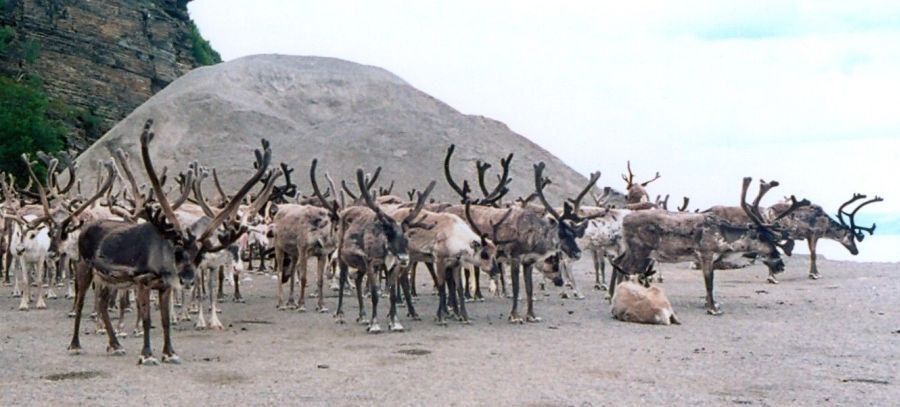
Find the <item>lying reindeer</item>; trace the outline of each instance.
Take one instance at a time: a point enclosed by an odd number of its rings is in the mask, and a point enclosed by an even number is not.
[[[648,288],[636,282],[625,281],[619,284],[612,299],[611,311],[615,319],[627,322],[667,325],[680,323],[674,312],[670,303],[661,288],[654,286]]]
[[[747,190],[751,181],[749,177],[744,179],[741,196],[741,207],[752,222],[751,224],[736,224],[711,213],[677,213],[655,210],[634,212],[625,217],[623,224],[623,235],[627,250],[614,261],[614,282],[618,273],[631,274],[651,274],[650,270],[653,261],[668,263],[690,261],[697,261],[703,271],[707,294],[707,312],[713,316],[723,313],[715,300],[713,290],[715,262],[724,258],[751,253],[759,253],[770,271],[778,272],[785,267],[778,250],[780,248],[789,256],[794,243],[789,240],[782,244],[786,236],[783,230],[765,222],[759,211],[759,201],[776,183],[761,183],[759,193],[751,207],[746,200]],[[777,221],[799,208],[810,204],[805,200],[798,202],[792,197],[792,206],[773,220]],[[614,294],[615,285],[611,284],[610,295]]]

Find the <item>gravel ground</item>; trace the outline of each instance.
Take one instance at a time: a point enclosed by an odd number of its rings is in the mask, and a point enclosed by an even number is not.
[[[699,405],[895,405],[900,398],[900,281],[895,276],[900,264],[819,261],[823,279],[807,280],[805,259],[793,258],[779,286],[766,284],[763,267],[720,272],[717,277],[718,298],[726,314],[715,318],[704,313],[702,275],[681,265],[661,267],[667,276],[663,286],[684,325],[667,327],[632,324],[612,320],[603,294],[590,290],[589,260],[575,265],[586,300],[561,299],[555,289],[542,293],[535,307],[544,322],[516,326],[506,322],[509,300],[495,298],[469,305],[474,324],[437,327],[430,318],[436,308],[436,297],[424,294],[416,305],[424,321],[403,321],[407,332],[372,335],[352,322],[357,307],[352,297],[347,308],[348,324],[336,325],[330,315],[275,310],[275,282],[268,276],[252,274],[242,288],[247,304],[224,303],[221,317],[225,331],[196,331],[186,321],[177,326],[172,340],[185,364],[137,367],[140,338],[125,338],[126,357],[106,356],[106,339],[93,333],[94,325],[88,321],[82,336],[84,354],[72,357],[66,353],[73,321],[66,317],[69,300],[49,300],[49,310],[20,312],[4,286],[0,309],[0,405],[58,405],[138,403],[152,405],[188,405],[248,401],[254,404],[363,405],[391,403],[395,405]],[[152,339],[157,356],[162,346],[160,329],[154,329]],[[326,302],[333,309],[337,302],[331,297]]]

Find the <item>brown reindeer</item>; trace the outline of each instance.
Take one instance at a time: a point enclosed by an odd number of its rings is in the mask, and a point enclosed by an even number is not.
[[[232,219],[242,198],[263,175],[269,165],[271,154],[267,141],[263,140],[264,153],[256,150],[257,171],[198,237],[184,230],[164,193],[158,174],[154,169],[149,154],[149,145],[154,136],[150,129],[153,122],[148,120],[141,135],[141,157],[159,209],[147,205],[144,211],[148,223],[135,224],[113,221],[96,221],[85,225],[78,241],[80,258],[76,273],[76,312],[72,340],[69,347],[70,353],[80,353],[79,332],[85,293],[92,279],[99,288],[100,316],[106,328],[109,341],[107,351],[113,354],[124,354],[124,350],[117,339],[111,325],[107,309],[111,289],[136,287],[138,308],[142,320],[144,341],[139,364],[157,364],[150,346],[150,290],[157,290],[159,294],[161,321],[164,338],[162,362],[179,363],[180,359],[176,354],[170,338],[170,304],[173,287],[180,285],[190,287],[194,279],[194,269],[202,259],[204,253],[222,250],[235,241],[243,232]],[[219,245],[214,244],[211,239],[218,234]],[[220,232],[219,226],[225,226],[224,232]]]
[[[860,204],[851,212],[846,212],[846,207],[857,201],[866,199],[866,195],[854,194],[852,198],[841,205],[838,211],[838,221],[833,220],[821,206],[812,204],[797,209],[785,216],[781,216],[792,207],[789,201],[775,204],[761,212],[767,221],[772,222],[776,218],[780,219],[777,223],[787,234],[787,238],[794,240],[806,239],[810,252],[810,258],[809,279],[816,279],[820,278],[816,260],[817,259],[816,248],[819,239],[829,239],[839,242],[853,255],[858,254],[857,242],[861,242],[865,237],[863,232],[874,233],[875,225],[871,227],[861,227],[855,224],[855,216],[861,208],[872,203],[884,200],[877,196]],[[723,206],[715,206],[706,211],[734,222],[750,222],[750,218],[739,208]],[[747,262],[740,262],[733,264],[722,264],[720,268],[736,268],[744,266]],[[767,282],[779,284],[775,273],[770,272]],[[848,216],[849,224],[845,220],[844,216]]]
[[[305,296],[307,281],[308,258],[313,257],[317,259],[317,301],[316,312],[325,312],[323,287],[324,281],[324,271],[330,255],[336,250],[339,217],[336,204],[332,205],[320,192],[315,175],[317,160],[313,159],[309,173],[317,201],[320,206],[291,204],[278,205],[272,224],[273,237],[272,244],[275,250],[276,274],[279,278],[277,307],[281,310],[294,307],[293,291],[295,274],[299,265],[300,285],[300,295],[297,307],[300,312],[305,311]],[[282,286],[286,279],[290,278],[290,292],[286,306],[284,305]],[[288,268],[284,269],[284,258],[285,254],[291,259]]]
[[[409,265],[408,242],[403,232],[418,224],[418,217],[435,183],[432,181],[424,193],[420,193],[416,207],[399,223],[385,213],[374,201],[368,189],[370,182],[366,182],[363,170],[359,168],[356,173],[361,196],[366,206],[353,206],[343,209],[340,213],[340,239],[338,256],[340,273],[338,308],[335,316],[339,322],[343,322],[343,294],[350,267],[356,270],[355,277],[359,314],[356,322],[368,324],[368,333],[379,333],[381,329],[377,321],[378,285],[379,271],[387,270],[391,307],[388,315],[389,329],[393,330],[397,329],[396,308],[397,297],[395,287],[401,270]],[[372,304],[372,318],[367,321],[362,297],[363,293],[362,278],[367,277]]]
[[[786,235],[783,230],[774,225],[766,223],[759,211],[759,200],[778,183],[761,183],[759,193],[751,206],[746,200],[747,190],[751,181],[749,177],[744,179],[741,196],[741,207],[753,223],[747,224],[736,224],[710,213],[675,213],[663,211],[635,211],[624,218],[623,233],[627,251],[614,261],[614,283],[618,272],[626,275],[651,273],[650,269],[653,261],[668,263],[695,260],[701,265],[706,286],[707,313],[714,315],[721,315],[721,310],[714,297],[713,287],[715,263],[722,259],[747,253],[759,253],[771,271],[783,270],[784,264],[779,252],[779,248],[789,255],[793,246],[793,241],[784,242]],[[799,202],[792,198],[791,208],[783,213],[776,221],[803,206],[810,205],[806,200]],[[614,293],[615,284],[611,284],[610,295]]]

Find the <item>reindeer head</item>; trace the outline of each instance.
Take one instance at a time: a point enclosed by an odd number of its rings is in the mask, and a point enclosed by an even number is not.
[[[746,176],[743,180],[741,199],[741,206],[752,222],[749,226],[752,233],[746,236],[749,240],[745,243],[751,246],[752,251],[763,255],[763,261],[771,271],[776,273],[784,270],[784,263],[778,251],[779,247],[786,255],[790,256],[794,245],[784,229],[777,226],[777,222],[801,207],[811,205],[808,200],[797,201],[794,196],[789,197],[791,204],[789,208],[774,218],[771,224],[766,223],[759,209],[760,201],[769,190],[780,185],[777,181],[767,182],[760,180],[759,192],[752,205],[748,204],[746,198],[752,178]]]
[[[535,192],[548,214],[550,223],[556,227],[560,250],[567,256],[575,260],[580,259],[581,251],[577,244],[576,239],[582,237],[588,225],[588,220],[604,216],[606,212],[597,213],[587,217],[579,216],[581,201],[593,187],[600,177],[600,173],[592,173],[588,184],[576,198],[567,200],[563,207],[563,214],[561,215],[550,205],[543,193],[544,187],[552,182],[542,175],[546,165],[541,162],[534,165],[535,181]]]
[[[868,232],[870,236],[874,233],[876,226],[874,223],[871,227],[865,227],[857,226],[855,222],[855,216],[861,208],[872,203],[884,201],[878,196],[860,203],[852,212],[846,212],[845,208],[849,205],[859,200],[866,199],[866,195],[858,194],[854,194],[852,198],[840,206],[838,213],[838,218],[842,231],[839,235],[842,239],[838,240],[854,255],[858,255],[858,250],[856,246],[856,242],[862,242],[865,237],[864,232]],[[844,215],[847,215],[849,219],[849,224],[845,222]]]
[[[649,196],[645,188],[652,182],[660,178],[661,176],[658,171],[653,179],[651,179],[642,183],[638,183],[634,182],[634,175],[630,166],[630,160],[627,164],[628,175],[622,174],[622,178],[626,183],[626,204],[635,204],[649,202]]]
[[[432,180],[425,191],[420,193],[415,208],[402,221],[398,222],[383,212],[380,207],[376,204],[369,191],[369,186],[377,175],[367,183],[363,169],[356,169],[357,181],[361,195],[366,205],[375,213],[377,225],[386,238],[386,249],[399,260],[401,267],[405,267],[409,265],[408,241],[403,233],[411,227],[428,227],[421,224],[418,217],[436,183]],[[380,166],[374,174],[380,173]]]
[[[22,155],[31,180],[36,187],[44,215],[28,223],[25,234],[29,234],[36,230],[41,224],[46,224],[50,241],[48,253],[51,259],[56,259],[60,253],[61,247],[67,243],[71,234],[83,225],[80,215],[89,208],[112,187],[113,182],[117,176],[116,168],[111,161],[102,163],[102,168],[106,168],[108,173],[105,182],[98,186],[96,193],[88,200],[79,204],[74,201],[65,201],[64,196],[75,183],[74,179],[76,166],[67,157],[69,177],[68,185],[60,189],[55,170],[58,164],[58,160],[39,152],[38,154],[48,167],[47,189],[44,188],[43,184],[37,177],[33,169],[34,164],[26,154]],[[57,203],[53,209],[51,203],[55,199]]]
[[[512,212],[512,208],[507,209],[501,218],[496,222],[490,221],[491,231],[486,233],[480,229],[471,214],[471,202],[466,201],[464,213],[466,221],[472,229],[480,238],[480,242],[473,248],[478,255],[481,269],[489,270],[489,274],[492,278],[500,273],[499,266],[496,259],[498,254],[497,246],[503,244],[511,242],[498,240],[498,235],[499,229],[504,222],[506,222]]]
[[[271,151],[267,140],[262,140],[263,151],[255,150],[255,164],[256,172],[243,186],[212,219],[199,236],[195,236],[191,231],[183,229],[170,204],[163,189],[159,177],[154,169],[149,152],[149,145],[155,135],[150,130],[153,123],[152,119],[146,122],[140,140],[142,161],[158,205],[145,204],[145,209],[148,219],[162,236],[172,244],[175,256],[175,264],[178,276],[184,285],[190,286],[194,278],[194,269],[202,260],[202,254],[220,251],[232,245],[246,230],[246,226],[241,224],[235,217],[240,203],[250,190],[265,175],[271,160]]]

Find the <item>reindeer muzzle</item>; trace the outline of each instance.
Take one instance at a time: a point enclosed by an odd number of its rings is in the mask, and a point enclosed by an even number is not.
[[[408,267],[410,262],[410,258],[408,254],[397,255],[400,266],[404,268]]]

